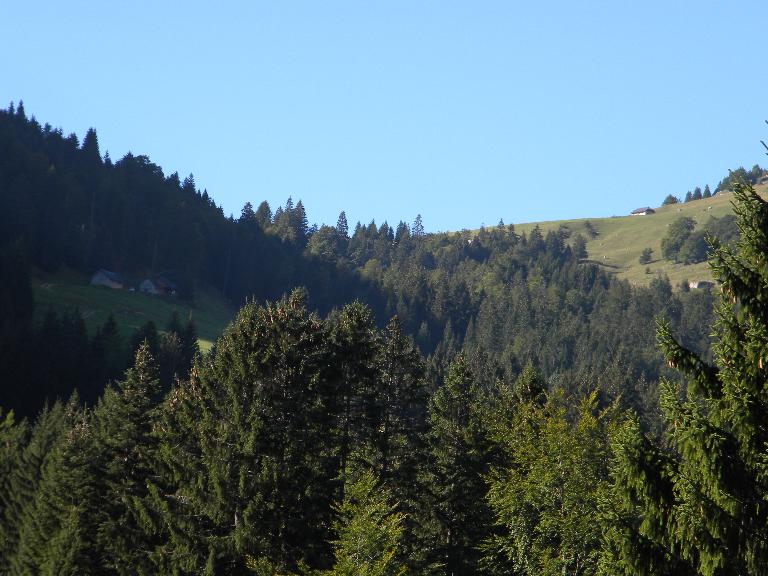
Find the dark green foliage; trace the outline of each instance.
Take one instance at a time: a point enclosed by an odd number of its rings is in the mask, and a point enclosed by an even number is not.
[[[29,489],[35,487],[25,486],[21,475],[24,451],[24,447],[27,441],[29,431],[25,422],[16,422],[13,412],[4,412],[0,410],[0,573],[5,574],[9,571],[9,561],[18,540],[18,519],[26,499],[30,497]]]
[[[214,357],[195,366],[188,382],[175,387],[166,403],[159,451],[163,473],[151,489],[147,517],[156,518],[154,526],[169,540],[154,553],[157,571],[236,572],[243,570],[246,556],[265,558],[276,567],[291,567],[301,559],[315,563],[326,556],[331,499],[336,492],[337,457],[328,442],[333,438],[334,420],[327,407],[331,401],[328,372],[330,366],[326,332],[318,320],[307,312],[301,293],[293,293],[288,299],[262,307],[246,305],[218,343]]]
[[[768,297],[765,255],[768,250],[768,204],[748,185],[734,184],[735,208],[741,237],[735,248],[717,247],[710,261],[714,276],[723,285],[715,326],[714,365],[706,361],[676,340],[667,324],[659,324],[658,341],[669,364],[683,374],[686,389],[682,392],[674,382],[666,381],[662,389],[661,404],[666,425],[665,443],[659,443],[642,434],[636,421],[631,421],[617,437],[612,472],[614,487],[606,539],[605,574],[768,574],[768,517],[764,505],[768,489],[765,483],[766,442],[768,438],[764,424],[768,406],[765,385],[768,367],[765,350],[768,339],[768,314],[764,303]]]
[[[94,411],[95,444],[97,449],[98,477],[100,482],[98,547],[103,553],[103,569],[111,573],[123,574],[142,573],[148,574],[153,571],[147,557],[152,543],[141,521],[143,510],[141,501],[147,497],[147,480],[153,476],[153,467],[157,458],[157,439],[152,432],[155,417],[155,408],[161,399],[158,369],[148,343],[144,342],[137,351],[133,367],[127,371],[124,379],[115,387],[108,387]]]
[[[429,408],[427,441],[430,449],[429,484],[432,499],[431,508],[434,515],[434,530],[428,546],[431,561],[440,566],[448,574],[468,574],[474,571],[480,556],[479,546],[489,533],[491,513],[483,498],[486,492],[485,477],[490,468],[491,459],[490,454],[491,448],[483,420],[483,413],[487,400],[478,386],[463,354],[457,357],[451,365],[444,385],[432,397]]]
[[[696,230],[692,232],[685,240],[680,247],[676,257],[677,260],[685,264],[689,264],[706,261],[707,257],[708,246],[705,232]]]
[[[665,198],[662,203],[662,205],[666,205],[675,204],[679,203],[680,201],[678,198],[671,194],[670,194],[665,197]]]
[[[729,172],[729,175],[720,181],[715,189],[715,193],[727,190],[733,190],[737,184],[747,184],[756,185],[766,174],[766,170],[762,168],[758,165],[754,165],[748,172],[743,166]]]
[[[661,242],[661,250],[663,258],[677,262],[679,261],[681,248],[693,231],[695,227],[695,222],[692,218],[686,217],[680,217],[671,224]]]
[[[722,244],[729,245],[734,245],[739,236],[739,230],[736,224],[736,215],[729,214],[719,218],[712,217],[705,223],[705,231]]]
[[[22,459],[21,471],[34,488],[24,500],[15,519],[18,537],[14,552],[10,557],[10,574],[94,574],[98,572],[95,513],[97,509],[97,477],[93,468],[95,457],[92,426],[88,415],[77,411],[77,402],[75,398],[65,407],[57,406],[38,420]],[[42,448],[46,454],[39,454]]]
[[[29,351],[32,328],[33,298],[27,261],[21,247],[18,243],[3,246],[0,239],[0,314],[0,365],[3,370],[4,383],[0,388],[0,405],[18,407],[23,406],[27,392],[24,388],[24,384],[28,377],[28,367],[24,364]],[[2,225],[0,215],[0,230]]]
[[[571,249],[574,257],[578,259],[582,259],[587,258],[586,240],[581,234],[577,234],[573,239],[573,243]]]
[[[652,260],[653,248],[647,247],[643,249],[639,258],[639,264],[649,264]]]
[[[424,236],[425,233],[422,219],[421,214],[417,215],[411,228],[411,236],[415,237],[419,237]]]
[[[339,451],[341,478],[340,490],[342,498],[347,475],[352,467],[363,465],[373,466],[377,456],[376,452],[377,436],[382,416],[381,407],[377,406],[377,357],[380,344],[370,310],[360,303],[356,302],[344,307],[334,322],[330,332],[336,371],[336,391],[331,397],[336,404],[332,411],[340,416],[336,426],[339,437]]]

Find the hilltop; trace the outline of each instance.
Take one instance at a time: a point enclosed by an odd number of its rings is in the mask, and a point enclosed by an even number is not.
[[[713,217],[719,218],[732,213],[732,192],[723,191],[710,198],[657,207],[654,214],[642,216],[625,216],[551,221],[515,224],[515,232],[528,234],[538,225],[543,234],[564,227],[571,231],[571,240],[578,234],[583,235],[587,241],[588,260],[620,278],[625,279],[636,285],[648,285],[652,278],[659,274],[668,276],[673,287],[683,280],[711,280],[712,276],[706,262],[686,265],[674,263],[661,258],[661,241],[671,223],[682,215],[696,220],[697,228]],[[639,264],[640,253],[648,246],[654,251],[650,264]],[[755,187],[762,196],[768,195],[768,185],[762,184]],[[597,235],[591,235],[588,228],[590,223]]]

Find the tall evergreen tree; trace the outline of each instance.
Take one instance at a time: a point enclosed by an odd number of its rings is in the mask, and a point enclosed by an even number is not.
[[[420,214],[418,214],[415,219],[411,229],[411,236],[416,237],[420,237],[424,235],[424,228],[422,218]]]
[[[152,475],[158,439],[152,433],[156,407],[160,400],[160,384],[157,364],[151,353],[149,345],[146,341],[137,350],[133,367],[127,371],[124,379],[115,387],[108,387],[94,411],[95,438],[98,454],[98,476],[101,486],[99,501],[99,548],[102,552],[103,569],[110,573],[124,574],[151,573],[149,561],[151,545],[141,519],[144,510],[141,503],[147,496],[146,482]]]
[[[15,422],[13,411],[4,412],[0,408],[0,574],[9,574],[9,560],[15,549],[18,538],[17,532],[19,515],[24,503],[23,487],[18,481],[17,475],[22,465],[22,459],[25,445],[28,440],[28,428],[25,422]]]
[[[235,573],[244,571],[247,557],[263,559],[280,570],[293,567],[300,559],[318,566],[328,554],[327,543],[336,472],[336,455],[332,445],[334,416],[329,410],[328,370],[330,362],[323,325],[306,311],[304,295],[297,291],[279,302],[262,307],[252,304],[245,306],[217,344],[215,356],[195,365],[189,381],[176,386],[165,403],[161,423],[160,457],[144,515],[152,529],[161,533],[165,543],[156,549],[153,556],[157,572]]]
[[[257,208],[255,216],[257,221],[262,229],[266,230],[272,223],[272,211],[270,206],[267,201],[262,201]]]
[[[702,199],[702,192],[701,188],[697,186],[694,190],[694,191],[692,195],[692,200],[698,200]]]
[[[41,421],[42,426],[55,425],[50,431],[55,434],[48,452],[42,460],[35,488],[19,519],[18,545],[10,563],[10,574],[56,574],[69,575],[98,573],[98,558],[96,512],[97,497],[96,476],[92,468],[96,455],[94,448],[92,427],[89,416],[77,408],[77,398],[73,397],[65,407],[56,410],[57,422],[53,420]]]
[[[429,488],[424,482],[425,464],[428,455],[425,443],[427,400],[424,363],[412,340],[403,332],[398,317],[393,317],[385,329],[382,344],[378,351],[378,379],[376,401],[380,415],[380,421],[375,439],[376,449],[374,468],[378,475],[390,488],[404,515],[404,540],[401,549],[403,561],[415,566],[422,562],[429,513],[426,509],[424,496]]]
[[[427,439],[430,450],[430,489],[433,499],[430,503],[435,517],[435,532],[429,546],[433,560],[448,574],[471,574],[477,570],[480,557],[479,546],[487,536],[491,521],[490,511],[485,501],[486,487],[485,478],[490,468],[490,444],[482,422],[483,400],[464,355],[460,354],[450,366],[445,383],[433,396],[430,403]]]
[[[336,226],[336,230],[340,237],[346,239],[349,235],[349,228],[345,212],[343,210],[339,215]]]
[[[377,356],[380,344],[370,309],[357,301],[344,307],[334,323],[331,332],[334,362],[337,369],[337,391],[333,396],[339,405],[331,410],[339,415],[337,429],[338,434],[342,498],[347,475],[352,467],[372,467],[376,457],[374,453],[377,433],[382,419],[376,396]]]
[[[642,434],[636,420],[631,420],[617,439],[613,466],[614,496],[607,510],[611,528],[607,533],[604,572],[616,574],[700,574],[705,575],[768,574],[768,509],[764,504],[768,495],[766,470],[768,438],[765,416],[768,412],[768,285],[765,255],[768,251],[768,205],[749,184],[734,184],[734,206],[741,235],[735,249],[717,245],[710,262],[714,277],[723,285],[715,327],[715,362],[712,366],[674,339],[668,324],[660,324],[657,340],[670,366],[680,371],[687,385],[683,396],[673,382],[663,382],[660,402],[666,423],[666,438],[663,445]]]

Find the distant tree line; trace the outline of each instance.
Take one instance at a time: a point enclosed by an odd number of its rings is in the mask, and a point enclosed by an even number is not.
[[[749,171],[742,167],[729,171],[728,175],[720,181],[713,192],[710,189],[709,184],[705,185],[703,190],[698,186],[686,192],[683,202],[687,203],[691,201],[710,198],[722,191],[729,191],[733,189],[735,184],[740,184],[745,183],[755,185],[765,180],[768,175],[768,171],[756,164]],[[669,193],[663,201],[661,205],[666,205],[680,203],[680,198]]]

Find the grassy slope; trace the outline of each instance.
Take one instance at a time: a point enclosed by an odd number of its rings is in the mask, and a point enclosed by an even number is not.
[[[630,216],[556,221],[522,224],[515,224],[515,231],[529,233],[537,223],[544,234],[563,225],[567,226],[573,234],[582,233],[587,239],[588,259],[634,284],[647,284],[656,273],[666,274],[674,286],[684,279],[692,280],[708,280],[712,277],[706,262],[690,265],[674,264],[661,258],[661,241],[670,223],[681,216],[692,217],[697,223],[697,228],[702,225],[712,216],[721,217],[732,212],[731,202],[732,194],[725,191],[712,198],[656,208],[656,214],[645,216]],[[642,250],[647,247],[653,248],[652,263],[643,266],[638,261]],[[588,220],[599,234],[593,239],[589,239],[584,225]],[[768,185],[762,185],[755,188],[765,197],[768,192]]]
[[[153,296],[125,290],[113,290],[89,285],[89,278],[69,271],[63,271],[54,275],[36,275],[33,279],[36,318],[38,322],[50,307],[60,312],[75,308],[81,312],[91,335],[95,332],[97,326],[103,324],[111,312],[126,343],[136,330],[151,319],[161,330],[165,328],[173,311],[177,311],[183,323],[192,314],[197,331],[201,348],[206,351],[221,333],[235,313],[218,295],[204,292],[197,295],[193,306],[170,297]]]

